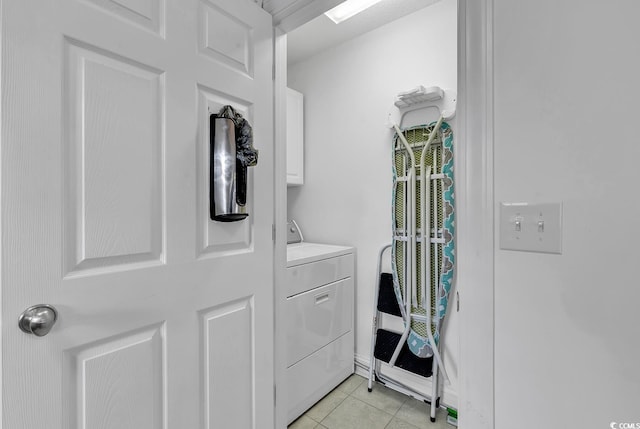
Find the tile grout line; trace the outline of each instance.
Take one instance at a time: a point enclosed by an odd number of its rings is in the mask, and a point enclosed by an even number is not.
[[[347,398],[351,396],[351,393],[347,393],[343,392],[346,396],[339,402],[338,402],[336,406],[332,408],[332,409],[322,420],[318,422],[314,419],[310,417],[309,418],[322,426],[322,422],[328,418]],[[339,385],[333,390],[337,390],[340,385],[345,382],[348,378]],[[356,389],[360,386],[358,385],[357,387],[356,385]]]
[[[411,399],[415,399],[408,395],[402,394],[404,398],[401,403],[397,410],[396,410],[392,416],[394,418],[396,418],[398,413],[403,406]],[[382,389],[388,389],[393,392],[393,389],[391,389],[383,385],[378,386]],[[375,408],[386,413],[386,412],[386,411],[380,409],[372,405]],[[397,418],[400,420],[404,422],[406,421],[403,419]],[[371,393],[373,392],[369,392],[367,393]],[[386,425],[392,424],[390,423]],[[367,379],[363,380],[366,381],[366,380]],[[357,386],[360,387],[360,386],[361,385]],[[389,413],[387,413],[387,414],[391,414]],[[375,382],[374,385],[375,387]],[[405,422],[408,423],[410,422]]]
[[[405,420],[397,417],[398,414],[400,410],[412,397],[407,395],[403,394],[403,398],[404,397],[397,410],[392,414],[392,418],[386,426],[385,424],[385,429],[387,429],[392,423],[394,419],[396,419],[406,423],[410,423],[405,421]],[[389,389],[389,388],[383,385],[379,385],[380,390],[381,389]],[[381,411],[386,412],[383,410],[381,410],[375,406],[373,407]],[[371,393],[373,392],[369,392],[367,393]],[[386,413],[389,414],[391,413]]]
[[[352,399],[357,401],[367,406],[371,407],[384,414],[389,415],[393,418],[395,416],[373,405],[361,400],[361,399],[352,396]]]
[[[394,419],[396,419],[402,422],[410,425],[416,427],[412,423],[402,418],[398,417],[398,414],[402,407],[412,400],[416,400],[422,403],[423,402],[409,395],[403,394],[404,398],[400,406],[395,412],[392,419],[384,428],[387,429]],[[380,388],[393,390],[381,384]],[[378,408],[372,405],[375,408],[381,411],[386,412]]]
[[[404,395],[405,397],[398,408],[394,413],[395,414],[391,414],[373,405],[366,403],[370,405],[380,411],[390,415],[392,416],[391,420],[386,424],[384,429],[387,429],[389,426],[393,421],[399,411],[409,398],[408,396]],[[368,379],[364,379],[363,381],[358,387],[364,383]],[[379,386],[382,388],[387,388],[384,386]],[[354,394],[357,389],[357,387],[355,391],[354,389]],[[353,397],[355,398],[353,399],[359,399],[357,398]],[[367,393],[371,393],[373,392],[369,392]]]
[[[390,422],[386,424],[384,429],[386,429],[391,422],[395,416],[395,414],[391,414],[381,409],[354,396],[354,394],[363,384],[367,380],[363,378],[363,380],[349,393],[347,395],[340,404],[344,402],[347,398],[351,397],[352,399],[361,403],[367,406],[369,406],[383,413],[391,416]],[[325,419],[329,417],[338,407],[337,405],[332,412],[327,415]],[[400,405],[404,404],[404,402]],[[395,411],[397,412],[399,409]]]
[[[322,424],[322,422],[328,418],[346,399],[350,396],[350,394],[346,394],[345,398],[344,398],[334,407],[332,409],[318,424]]]
[[[317,424],[314,428],[322,429],[326,428],[323,423],[332,415],[333,415],[340,406],[350,397],[354,400],[366,406],[369,406],[386,415],[392,417],[383,429],[388,429],[394,420],[397,420],[415,427],[412,423],[402,418],[398,417],[400,411],[408,402],[416,398],[414,398],[408,395],[402,395],[403,398],[398,407],[393,414],[370,403],[355,396],[356,392],[360,391],[363,384],[366,384],[366,378],[358,376],[362,380],[353,388],[352,388],[348,394],[346,390],[339,390],[345,395],[343,399],[336,403],[336,405],[319,421],[311,417],[306,412],[302,415],[305,415],[313,422]],[[381,385],[379,386],[385,396],[385,389],[390,389]],[[334,390],[338,389],[339,385]]]
[[[397,417],[397,415],[402,408],[407,402],[411,397],[407,395],[403,395],[404,397],[404,399],[398,408],[395,412],[392,419],[385,427],[385,429],[387,429],[394,419],[396,419],[404,422],[404,420]],[[410,422],[405,422],[408,423]]]

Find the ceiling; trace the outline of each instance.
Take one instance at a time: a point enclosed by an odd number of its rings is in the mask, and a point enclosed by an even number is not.
[[[302,25],[321,14],[346,0],[254,0],[259,4],[268,12],[273,15],[273,23],[283,31],[288,32]]]
[[[382,0],[382,1],[353,17],[337,25],[323,14],[304,25],[295,29],[288,33],[288,63],[293,64],[309,58],[327,49],[340,44],[395,20],[435,3],[440,0]]]

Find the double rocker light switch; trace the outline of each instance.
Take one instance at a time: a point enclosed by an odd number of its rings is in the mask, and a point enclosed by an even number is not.
[[[526,203],[500,203],[500,248],[506,250],[514,250],[558,254],[562,254],[562,203],[554,203],[532,204]]]

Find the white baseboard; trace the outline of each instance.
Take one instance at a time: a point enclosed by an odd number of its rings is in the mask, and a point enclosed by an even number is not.
[[[405,371],[389,367],[383,364],[382,367],[382,373],[399,382],[428,397],[431,396],[432,382],[431,378],[425,378],[413,375]],[[454,387],[445,383],[442,389],[441,405],[453,408],[458,409],[458,395]],[[369,356],[355,355],[356,369],[356,374],[360,375],[367,378],[369,373],[363,367],[369,368]]]

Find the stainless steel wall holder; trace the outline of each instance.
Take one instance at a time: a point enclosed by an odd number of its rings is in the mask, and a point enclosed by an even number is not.
[[[244,202],[239,200],[238,194],[245,195],[247,183],[246,176],[241,170],[239,179],[238,174],[239,167],[236,157],[236,146],[235,123],[230,119],[211,114],[210,119],[210,218],[215,221],[228,222],[240,221],[248,216]]]

